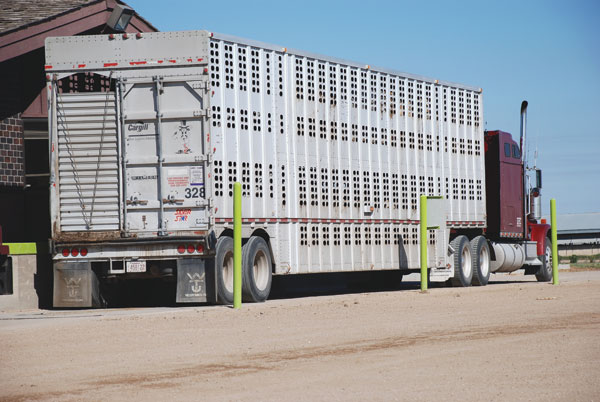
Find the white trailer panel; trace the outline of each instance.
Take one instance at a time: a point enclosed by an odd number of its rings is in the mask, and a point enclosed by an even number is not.
[[[242,181],[243,211],[249,222],[268,222],[267,230],[280,246],[273,249],[279,272],[312,272],[347,270],[414,268],[418,267],[418,198],[420,194],[444,196],[448,201],[448,227],[485,227],[483,132],[481,122],[481,90],[423,78],[227,36],[216,34],[210,40],[209,66],[212,92],[211,103],[211,135],[214,147],[215,199],[217,228],[229,229],[233,182]],[[447,231],[431,230],[430,243],[430,266],[446,267]]]

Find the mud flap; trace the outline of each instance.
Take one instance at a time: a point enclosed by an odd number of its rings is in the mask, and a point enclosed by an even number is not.
[[[215,277],[212,263],[213,259],[179,259],[177,262],[177,280],[176,303],[197,303],[216,302],[215,287]]]
[[[99,288],[99,282],[94,272],[92,271],[90,262],[58,262],[54,264],[54,280],[53,303],[53,307],[82,307],[86,308],[97,307],[103,307],[102,301]]]

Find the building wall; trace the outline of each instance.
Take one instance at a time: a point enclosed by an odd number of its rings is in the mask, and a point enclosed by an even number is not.
[[[3,119],[0,123],[0,186],[15,187],[23,187],[25,183],[24,137],[24,131],[23,122],[20,114]]]

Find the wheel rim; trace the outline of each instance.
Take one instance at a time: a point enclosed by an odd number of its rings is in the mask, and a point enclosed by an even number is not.
[[[471,274],[471,256],[468,248],[466,244],[463,248],[461,255],[462,264],[461,268],[464,275],[467,279]]]
[[[258,250],[255,256],[253,266],[253,273],[256,287],[260,290],[263,290],[267,287],[270,270],[268,262],[268,258],[263,250]]]
[[[479,254],[480,270],[481,273],[483,277],[487,276],[489,272],[489,262],[490,260],[489,255],[489,251],[487,247],[482,247]]]
[[[552,270],[552,254],[551,249],[550,247],[546,247],[546,268],[548,272],[551,272]]]
[[[229,251],[224,255],[222,275],[223,273],[223,282],[224,286],[228,292],[233,292],[233,283],[234,269],[233,264],[234,266],[233,251]]]

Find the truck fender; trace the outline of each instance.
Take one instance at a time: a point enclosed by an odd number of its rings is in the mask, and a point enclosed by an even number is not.
[[[537,242],[537,247],[536,251],[538,256],[545,254],[546,240],[548,231],[550,230],[551,226],[547,224],[528,223],[529,228],[530,232],[531,240]]]

